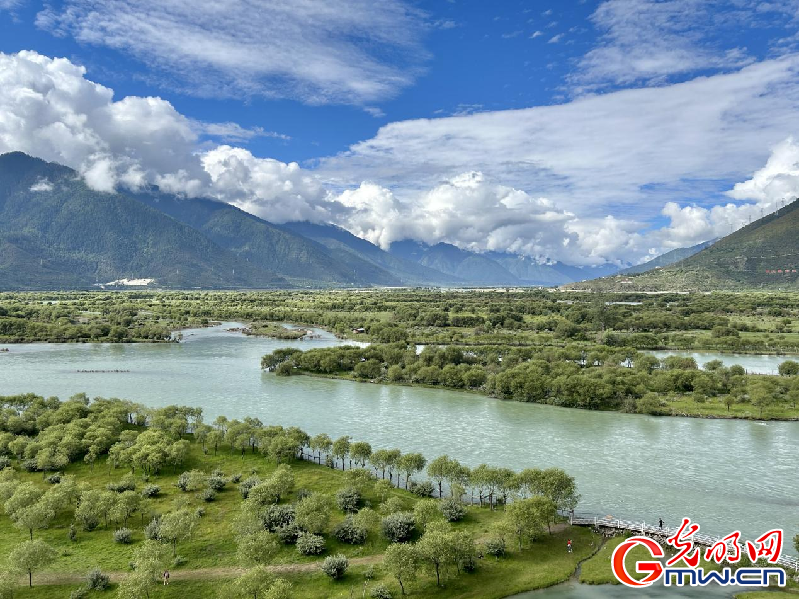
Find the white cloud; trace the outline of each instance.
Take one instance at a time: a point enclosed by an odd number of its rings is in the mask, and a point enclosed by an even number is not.
[[[37,192],[51,192],[54,188],[53,184],[46,178],[40,178],[37,182],[30,187],[30,191]]]
[[[536,38],[544,35],[542,31],[538,30],[536,30],[530,37],[531,39],[535,39]]]
[[[400,199],[471,169],[484,173],[488,178],[538,196],[549,197],[558,207],[571,209],[587,217],[604,216],[611,209],[622,218],[643,220],[654,217],[677,190],[688,183],[697,188],[709,181],[718,189],[718,181],[741,181],[766,161],[769,148],[799,128],[799,55],[751,65],[735,73],[706,77],[665,87],[635,89],[585,97],[564,104],[433,119],[420,119],[387,124],[371,139],[356,143],[346,152],[322,161],[318,171],[331,186],[346,187],[367,179],[394,189]]]
[[[23,5],[24,0],[0,0],[0,11],[12,11],[19,7]]]
[[[85,70],[69,61],[25,52],[0,56],[0,152],[19,150],[78,169],[92,187],[105,191],[156,185],[171,193],[222,200],[276,223],[294,220],[333,222],[383,247],[407,237],[433,243],[443,241],[476,251],[507,251],[574,264],[638,261],[654,247],[664,249],[691,244],[724,234],[781,200],[785,194],[799,193],[799,147],[785,133],[799,130],[799,59],[794,56],[754,65],[739,72],[657,89],[630,90],[585,98],[561,105],[394,123],[382,127],[375,138],[354,145],[347,153],[323,161],[315,172],[295,164],[255,156],[246,149],[227,144],[211,146],[208,137],[246,139],[264,132],[230,123],[199,123],[186,118],[164,99],[132,97],[114,101],[112,90],[85,79]],[[693,206],[674,191],[705,186],[730,190],[730,203],[718,206]],[[641,233],[647,220],[662,213],[671,223],[659,231]],[[49,181],[32,186],[44,192]]]
[[[254,138],[263,137],[278,139],[285,141],[289,141],[291,137],[284,134],[272,131],[267,131],[261,127],[244,128],[240,124],[232,122],[216,123],[194,122],[196,129],[200,134],[227,142],[245,142]]]
[[[565,35],[561,33],[556,35],[552,37],[548,40],[548,43],[551,44],[559,43],[563,37]]]
[[[399,90],[412,83],[425,54],[419,41],[424,29],[421,14],[402,0],[339,0],[287,2],[279,0],[230,0],[222,3],[210,0],[67,0],[60,8],[50,7],[38,14],[37,25],[59,35],[71,35],[79,42],[112,48],[135,56],[157,72],[170,76],[170,88],[177,77],[186,92],[204,96],[247,96],[288,97],[314,104],[325,103],[364,104],[392,97]]]
[[[762,27],[782,29],[793,34],[797,25],[785,16],[796,14],[799,3],[794,0],[783,0],[771,3],[758,0],[721,0],[715,3],[704,0],[604,0],[590,17],[600,34],[599,44],[581,59],[578,71],[570,78],[578,92],[611,85],[660,84],[675,77],[686,76],[702,71],[730,70],[754,62],[740,34],[744,25],[750,32]]]

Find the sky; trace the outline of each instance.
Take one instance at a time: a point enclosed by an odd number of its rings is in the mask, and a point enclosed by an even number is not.
[[[76,168],[93,188],[109,192],[155,185],[186,198],[207,197],[231,203],[275,223],[299,220],[335,223],[385,248],[401,239],[451,243],[473,251],[504,251],[577,265],[640,263],[662,252],[722,236],[799,196],[799,0],[582,0],[485,2],[480,0],[223,0],[0,0],[0,152],[19,150]],[[41,181],[33,191],[46,192],[49,182]]]

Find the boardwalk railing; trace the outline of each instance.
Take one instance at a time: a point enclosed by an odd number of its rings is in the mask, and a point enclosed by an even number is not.
[[[571,525],[586,526],[591,526],[597,529],[606,528],[630,532],[644,536],[666,538],[676,533],[680,529],[648,525],[644,522],[637,522],[606,517],[571,514],[570,521]],[[781,566],[799,572],[799,558],[782,554],[777,563]],[[711,547],[723,539],[697,533],[692,538],[696,544]],[[743,546],[739,544],[740,554],[745,555]]]

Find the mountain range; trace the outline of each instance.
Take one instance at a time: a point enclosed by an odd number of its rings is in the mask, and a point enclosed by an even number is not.
[[[799,200],[795,200],[777,211],[747,225],[735,232],[714,242],[697,252],[670,265],[638,274],[620,274],[574,286],[599,290],[647,291],[672,291],[753,290],[799,290],[799,208]]]
[[[392,244],[387,251],[334,225],[303,222],[273,224],[226,203],[205,199],[185,199],[150,188],[136,192],[103,193],[89,188],[77,171],[16,152],[0,155],[0,289],[50,289],[116,286],[132,280],[159,288],[279,288],[397,286],[518,286],[557,285],[604,275],[617,271],[617,266],[576,267],[558,263],[539,263],[527,257],[502,252],[474,253],[443,242],[432,246],[409,239]]]

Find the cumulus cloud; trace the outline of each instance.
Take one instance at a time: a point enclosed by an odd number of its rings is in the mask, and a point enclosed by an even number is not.
[[[18,8],[23,4],[23,0],[0,0],[0,11],[13,11],[14,9]]]
[[[37,16],[37,26],[56,34],[73,36],[78,42],[107,47],[134,55],[156,73],[168,76],[170,89],[178,83],[185,92],[203,96],[248,96],[287,97],[313,104],[334,103],[363,105],[391,97],[413,81],[426,57],[420,38],[424,30],[423,15],[402,0],[327,0],[323,2],[286,2],[279,0],[232,0],[222,3],[210,0],[67,0],[61,5],[48,7]]]
[[[187,197],[207,197],[228,202],[275,223],[300,220],[335,223],[383,247],[406,237],[430,243],[447,242],[475,251],[508,251],[545,260],[560,260],[572,264],[637,261],[652,252],[691,244],[724,234],[777,205],[787,195],[799,193],[799,147],[784,132],[799,130],[799,88],[796,56],[750,66],[737,73],[698,80],[657,90],[632,90],[577,100],[563,105],[395,123],[383,127],[375,138],[355,145],[346,153],[323,161],[316,170],[253,155],[249,150],[216,140],[246,140],[266,132],[229,123],[199,123],[184,116],[162,98],[127,97],[115,101],[112,90],[87,79],[83,68],[68,61],[23,51],[16,55],[0,55],[0,152],[19,150],[78,169],[92,188],[110,192],[120,188],[140,189],[150,185]],[[674,201],[673,190],[685,186],[719,185],[728,179],[729,203],[713,207]],[[670,220],[661,230],[643,233],[653,212]],[[50,181],[39,181],[31,189],[46,193]]]

